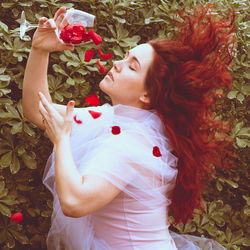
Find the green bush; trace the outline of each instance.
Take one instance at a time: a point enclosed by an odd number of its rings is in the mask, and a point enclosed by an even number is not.
[[[102,50],[106,53],[114,53],[114,60],[122,58],[126,50],[155,37],[164,37],[173,38],[175,29],[172,21],[176,11],[184,7],[191,8],[199,2],[204,4],[214,2],[218,3],[220,15],[225,14],[227,8],[234,8],[236,12],[236,33],[238,41],[237,57],[233,73],[234,77],[233,88],[226,96],[219,101],[217,108],[218,115],[226,119],[233,116],[234,122],[234,129],[232,135],[234,139],[234,153],[238,155],[232,170],[220,170],[210,183],[203,196],[203,201],[207,212],[201,216],[200,210],[192,221],[184,225],[180,224],[175,227],[171,225],[170,229],[179,233],[185,233],[212,238],[216,240],[228,249],[247,249],[250,245],[250,237],[249,216],[250,210],[248,158],[249,154],[249,124],[247,108],[249,97],[250,87],[248,83],[250,78],[249,67],[250,52],[249,47],[249,15],[248,0],[197,1],[193,0],[151,0],[141,1],[111,0],[72,0],[70,4],[62,0],[22,0],[2,0],[0,12],[0,56],[1,60],[0,71],[0,176],[0,249],[46,249],[45,239],[50,226],[50,218],[52,206],[52,198],[49,192],[42,184],[42,174],[47,159],[52,149],[52,145],[41,130],[23,118],[21,102],[23,74],[31,44],[31,39],[25,41],[19,39],[19,25],[21,10],[25,11],[27,20],[32,23],[37,23],[39,17],[45,16],[50,18],[60,6],[74,7],[96,15],[98,23],[97,32],[103,39]],[[90,94],[96,93],[100,96],[101,104],[111,100],[99,90],[98,84],[102,78],[93,60],[89,63],[84,62],[84,52],[91,47],[97,48],[93,43],[77,46],[74,52],[66,51],[51,54],[50,59],[48,81],[53,102],[65,104],[71,99],[76,100],[76,106],[85,106],[83,98]],[[10,214],[21,210],[25,219],[19,225],[9,219]],[[113,61],[109,60],[105,66],[111,69]],[[31,38],[34,30],[27,33]],[[170,222],[174,217],[170,216]]]

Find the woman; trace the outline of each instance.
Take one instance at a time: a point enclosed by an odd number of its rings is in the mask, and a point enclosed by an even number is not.
[[[230,127],[212,118],[211,107],[214,101],[214,91],[219,88],[229,88],[232,80],[228,67],[232,59],[234,41],[231,36],[233,23],[227,24],[222,20],[216,21],[206,15],[208,8],[201,7],[194,10],[194,14],[187,16],[182,11],[181,15],[184,20],[177,34],[177,41],[167,40],[153,40],[129,50],[123,60],[115,62],[112,68],[100,83],[100,89],[110,96],[113,105],[105,104],[99,107],[75,108],[72,100],[65,106],[52,103],[48,89],[47,70],[49,53],[54,51],[73,50],[73,46],[66,46],[57,41],[53,26],[48,23],[48,18],[39,19],[39,25],[50,25],[47,29],[37,29],[33,38],[32,47],[26,67],[23,86],[23,111],[26,118],[44,130],[54,145],[53,152],[47,163],[44,174],[44,183],[54,195],[52,223],[47,240],[48,249],[153,249],[224,249],[220,244],[209,239],[186,235],[179,235],[169,231],[168,206],[171,205],[176,223],[185,222],[192,217],[194,208],[201,208],[200,197],[203,185],[212,169],[211,164],[216,168],[220,165],[227,166],[228,162],[224,159],[230,142],[226,134]],[[65,12],[65,8],[61,8],[55,15],[55,21],[60,13]],[[219,130],[220,138],[214,137]]]

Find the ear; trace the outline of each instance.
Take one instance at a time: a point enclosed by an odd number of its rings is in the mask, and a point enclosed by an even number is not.
[[[139,100],[145,104],[149,104],[150,102],[149,97],[147,93],[148,92],[144,92],[139,98]]]

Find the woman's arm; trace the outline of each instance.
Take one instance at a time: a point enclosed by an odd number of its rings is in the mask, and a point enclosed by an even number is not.
[[[55,174],[56,186],[57,192],[63,213],[67,216],[72,217],[81,217],[87,215],[96,211],[106,205],[114,199],[121,191],[121,190],[104,179],[100,177],[92,175],[87,175],[83,177],[78,172],[73,159],[70,146],[70,137],[64,137],[55,146]]]
[[[41,116],[39,112],[39,100],[37,95],[39,91],[43,93],[46,97],[49,102],[52,103],[51,97],[49,93],[47,78],[47,72],[49,56],[49,52],[67,50],[73,50],[75,47],[63,44],[59,41],[55,33],[55,28],[47,18],[41,18],[39,21],[39,27],[36,31],[33,38],[31,51],[28,59],[25,71],[23,83],[22,103],[24,116],[30,121],[42,129],[45,129]],[[64,105],[53,105],[63,116],[66,109]],[[57,11],[55,15],[54,20],[56,20],[58,16],[66,11],[66,7],[62,7]]]
[[[23,115],[30,121],[40,128],[45,129],[44,125],[42,121],[42,118],[39,112],[39,98],[37,94],[40,90],[46,97],[49,102],[52,103],[51,98],[48,87],[47,78],[47,71],[49,56],[49,52],[44,51],[32,48],[28,59],[25,71],[23,85],[22,99]]]
[[[55,173],[56,189],[63,213],[67,216],[72,217],[80,217],[91,213],[99,209],[107,204],[115,198],[121,191],[121,190],[102,178],[92,175],[86,175],[83,180],[77,169],[73,159],[70,144],[70,136],[72,128],[74,101],[69,102],[66,107],[66,113],[64,117],[59,114],[52,104],[51,105],[44,95],[40,94],[39,95],[41,101],[39,104],[39,110],[44,120],[45,132],[48,136],[54,145],[55,155]]]

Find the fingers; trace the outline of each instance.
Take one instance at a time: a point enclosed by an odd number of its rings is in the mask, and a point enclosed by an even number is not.
[[[39,23],[38,21],[39,26],[41,26],[45,24],[45,22],[49,19],[45,17],[41,17],[40,19],[39,17]]]
[[[72,45],[65,45],[64,50],[68,50],[73,51],[74,50],[74,46]]]
[[[48,119],[49,119],[48,114],[41,102],[40,100],[39,103],[39,111],[42,117],[43,123]]]
[[[55,111],[53,107],[48,101],[45,97],[40,91],[38,94],[40,98],[42,105],[47,113],[49,115],[53,115],[51,114],[55,113]]]
[[[69,101],[66,108],[66,118],[68,121],[72,121],[73,117],[73,114],[75,102],[73,101]]]
[[[57,11],[54,16],[54,20],[56,23],[56,21],[58,17],[59,16],[63,13],[67,12],[66,11],[66,7],[62,6],[64,7],[62,7],[58,10]]]
[[[39,17],[39,21],[38,23],[39,27],[44,27],[54,29],[56,29],[56,25],[53,19],[49,19],[45,17],[41,17],[40,19]]]

